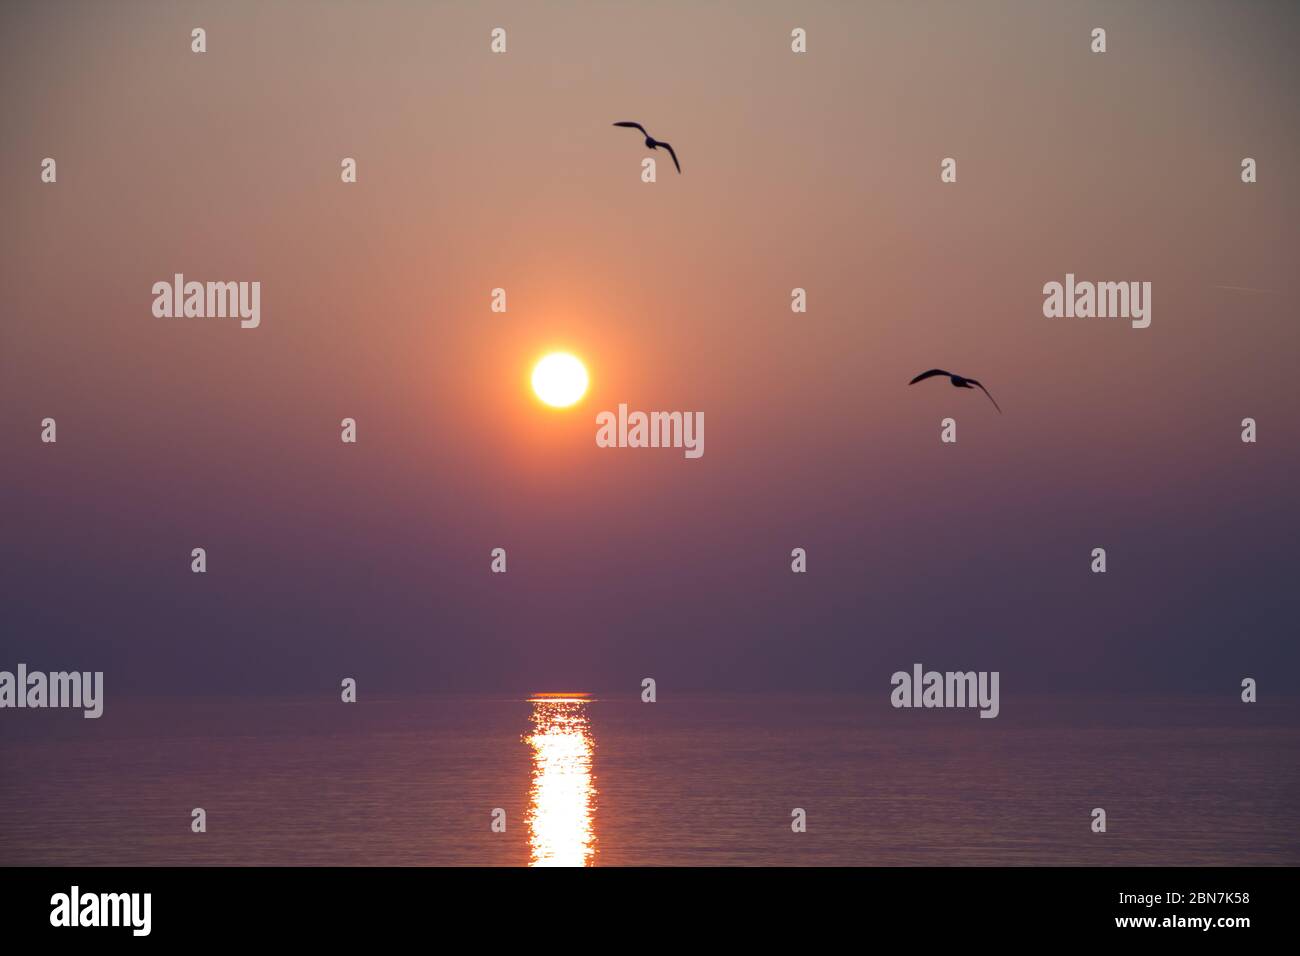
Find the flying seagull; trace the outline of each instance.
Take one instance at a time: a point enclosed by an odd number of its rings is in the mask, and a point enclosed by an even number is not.
[[[1000,408],[989,392],[978,380],[967,378],[939,369],[932,369],[918,375],[907,384],[911,385],[935,376],[945,376],[949,377],[953,386],[957,388],[967,388],[978,387],[983,391],[1001,415]]]
[[[614,126],[623,127],[634,128],[640,131],[645,137],[645,145],[647,148],[654,149],[661,147],[665,148],[670,154],[673,160],[675,167],[680,175],[681,169],[680,164],[673,148],[669,143],[656,140],[648,134],[642,125],[636,122],[624,121],[613,123]]]

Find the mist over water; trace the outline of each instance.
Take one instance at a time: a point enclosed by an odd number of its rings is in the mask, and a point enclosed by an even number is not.
[[[1229,698],[1006,698],[997,720],[980,720],[975,711],[893,711],[884,697],[761,695],[675,697],[644,705],[632,693],[575,701],[447,696],[366,701],[355,706],[295,699],[117,700],[88,734],[79,714],[25,712],[7,723],[0,749],[0,864],[527,865],[829,864],[834,865],[1136,864],[1225,865],[1300,863],[1300,737],[1297,701],[1244,706]],[[1108,832],[1094,835],[1088,828],[1093,807],[1107,809]],[[207,810],[208,833],[190,833],[190,810]],[[807,810],[808,832],[791,832],[791,810]],[[495,807],[506,812],[506,832],[490,830]]]

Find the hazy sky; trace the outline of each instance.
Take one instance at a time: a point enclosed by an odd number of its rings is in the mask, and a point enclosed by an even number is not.
[[[1001,670],[1003,692],[1147,688],[1234,693],[1242,676],[1275,677],[1297,667],[1300,400],[1296,395],[1298,14],[1285,4],[1169,3],[6,3],[0,15],[0,237],[0,668],[104,670],[110,691],[313,692],[353,675],[364,691],[636,688],[644,675],[672,688],[863,688],[884,693],[896,668]],[[594,414],[618,406],[705,412],[706,453],[596,448]],[[151,286],[180,272],[188,279],[262,282],[261,325],[153,317]],[[1151,281],[1153,323],[1043,317],[1042,285],[1070,273],[1092,281]],[[576,409],[544,410],[528,392],[530,365],[553,346],[583,357],[593,384]],[[683,175],[661,155],[658,183],[640,182],[641,142],[613,121],[637,120],[678,149]],[[907,388],[913,374],[936,365],[981,379],[1004,408],[938,381]],[[493,547],[508,549],[508,574],[488,573]],[[939,443],[942,417],[958,419],[958,444]],[[790,573],[791,548],[808,549],[808,574]],[[488,52],[494,26],[508,30],[508,54]],[[341,418],[358,420],[358,444],[339,442]],[[790,53],[791,28],[808,30],[808,54]],[[341,158],[357,158],[359,182],[340,183]],[[1089,573],[1092,548],[1107,548],[1108,573]],[[208,574],[189,572],[193,547],[207,548]],[[1108,29],[1108,52],[1089,52],[1092,27]],[[43,417],[58,420],[58,444],[39,442]],[[791,288],[807,288],[808,313],[790,312]],[[957,158],[958,182],[939,183],[942,158]],[[207,29],[208,53],[190,53],[192,27]],[[509,312],[489,311],[492,288],[507,289]],[[1245,416],[1258,420],[1258,444],[1239,441]],[[1259,182],[1239,181],[1245,156],[1258,160]],[[58,160],[56,185],[38,178],[45,156]]]

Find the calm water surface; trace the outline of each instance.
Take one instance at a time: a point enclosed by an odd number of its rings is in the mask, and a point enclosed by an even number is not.
[[[684,697],[642,705],[636,694],[562,694],[514,698],[448,697],[366,700],[354,705],[314,700],[111,700],[98,722],[63,711],[7,711],[0,722],[0,864],[242,864],[487,865],[1300,864],[1300,709],[1294,703],[1250,705],[1196,698],[1005,701],[998,720],[980,720],[974,711],[893,711],[886,701],[840,696]],[[1108,833],[1090,833],[1090,810],[1107,809]],[[190,833],[190,810],[207,810],[208,833]],[[808,832],[791,833],[791,809],[807,810]],[[491,828],[496,808],[504,810],[505,832]]]

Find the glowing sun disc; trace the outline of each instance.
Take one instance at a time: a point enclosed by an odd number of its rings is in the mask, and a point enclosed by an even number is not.
[[[550,406],[563,407],[572,405],[582,397],[588,387],[588,377],[585,367],[577,358],[567,353],[557,352],[546,355],[538,362],[532,373],[532,386],[539,399]]]

